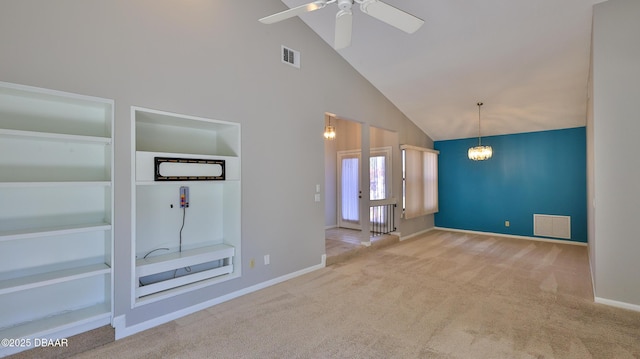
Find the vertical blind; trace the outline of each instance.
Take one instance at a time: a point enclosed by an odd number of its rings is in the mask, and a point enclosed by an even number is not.
[[[370,200],[381,200],[386,198],[386,171],[385,156],[370,156]]]
[[[404,195],[404,215],[406,219],[414,218],[425,215],[438,212],[438,165],[437,161],[439,152],[434,150],[408,145],[402,145],[401,148],[404,152],[403,159],[404,187],[403,191]]]
[[[341,199],[342,206],[341,211],[343,220],[356,222],[359,221],[359,177],[360,179],[359,173],[360,169],[359,164],[359,158],[344,158],[342,161],[341,181],[342,201]]]

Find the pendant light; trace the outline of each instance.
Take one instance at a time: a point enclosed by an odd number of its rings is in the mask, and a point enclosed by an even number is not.
[[[477,102],[478,110],[478,146],[473,147],[469,148],[468,153],[468,158],[475,161],[479,161],[486,160],[492,157],[493,150],[491,146],[482,146],[481,142],[480,121],[480,110],[483,103],[481,102]]]
[[[334,140],[336,136],[335,127],[331,125],[331,116],[328,116],[328,125],[325,125],[324,134],[324,138],[328,140]]]

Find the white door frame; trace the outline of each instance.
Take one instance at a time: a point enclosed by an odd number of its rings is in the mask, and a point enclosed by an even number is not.
[[[337,227],[362,230],[362,220],[369,220],[369,210],[366,211],[367,216],[363,217],[362,213],[359,213],[359,221],[354,221],[344,220],[342,214],[342,160],[346,158],[358,158],[358,183],[359,199],[362,199],[362,192],[360,174],[362,163],[362,159],[361,150],[356,150],[337,151],[337,207]],[[392,177],[392,147],[387,146],[370,149],[370,158],[377,156],[385,156],[385,199],[391,199],[393,194]]]

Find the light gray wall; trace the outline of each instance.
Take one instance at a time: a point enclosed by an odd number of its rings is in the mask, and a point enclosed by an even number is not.
[[[324,147],[322,134],[325,111],[334,113],[398,132],[400,142],[432,148],[432,141],[297,18],[271,26],[260,24],[256,19],[286,9],[279,0],[248,1],[102,0],[62,1],[23,0],[0,2],[0,80],[107,98],[115,99],[115,293],[115,315],[126,316],[127,327],[275,278],[319,264],[324,253],[324,202],[314,202],[316,184],[324,184]],[[130,107],[135,106],[242,123],[242,278],[131,309],[131,130]],[[299,71],[280,62],[280,47],[282,43],[301,52],[302,66]],[[248,261],[270,253],[271,265],[265,267],[259,259],[255,268],[249,269]]]
[[[638,230],[638,217],[640,213],[640,160],[637,154],[637,139],[640,132],[640,114],[638,103],[640,96],[640,42],[637,37],[640,32],[640,0],[609,0],[594,7],[593,52],[593,129],[595,209],[594,241],[589,245],[595,245],[595,271],[596,296],[602,299],[630,304],[640,310],[640,238]]]

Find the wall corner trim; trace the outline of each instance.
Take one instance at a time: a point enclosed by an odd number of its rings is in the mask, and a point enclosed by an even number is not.
[[[118,340],[154,327],[188,315],[207,308],[268,287],[285,281],[326,267],[326,255],[322,254],[321,260],[320,264],[309,267],[263,282],[212,299],[150,320],[134,325],[126,327],[126,315],[117,316],[113,320],[113,325],[115,329],[115,339]]]
[[[594,297],[594,302],[597,303],[606,305],[619,308],[640,312],[640,305],[623,302],[604,298],[598,297]]]

